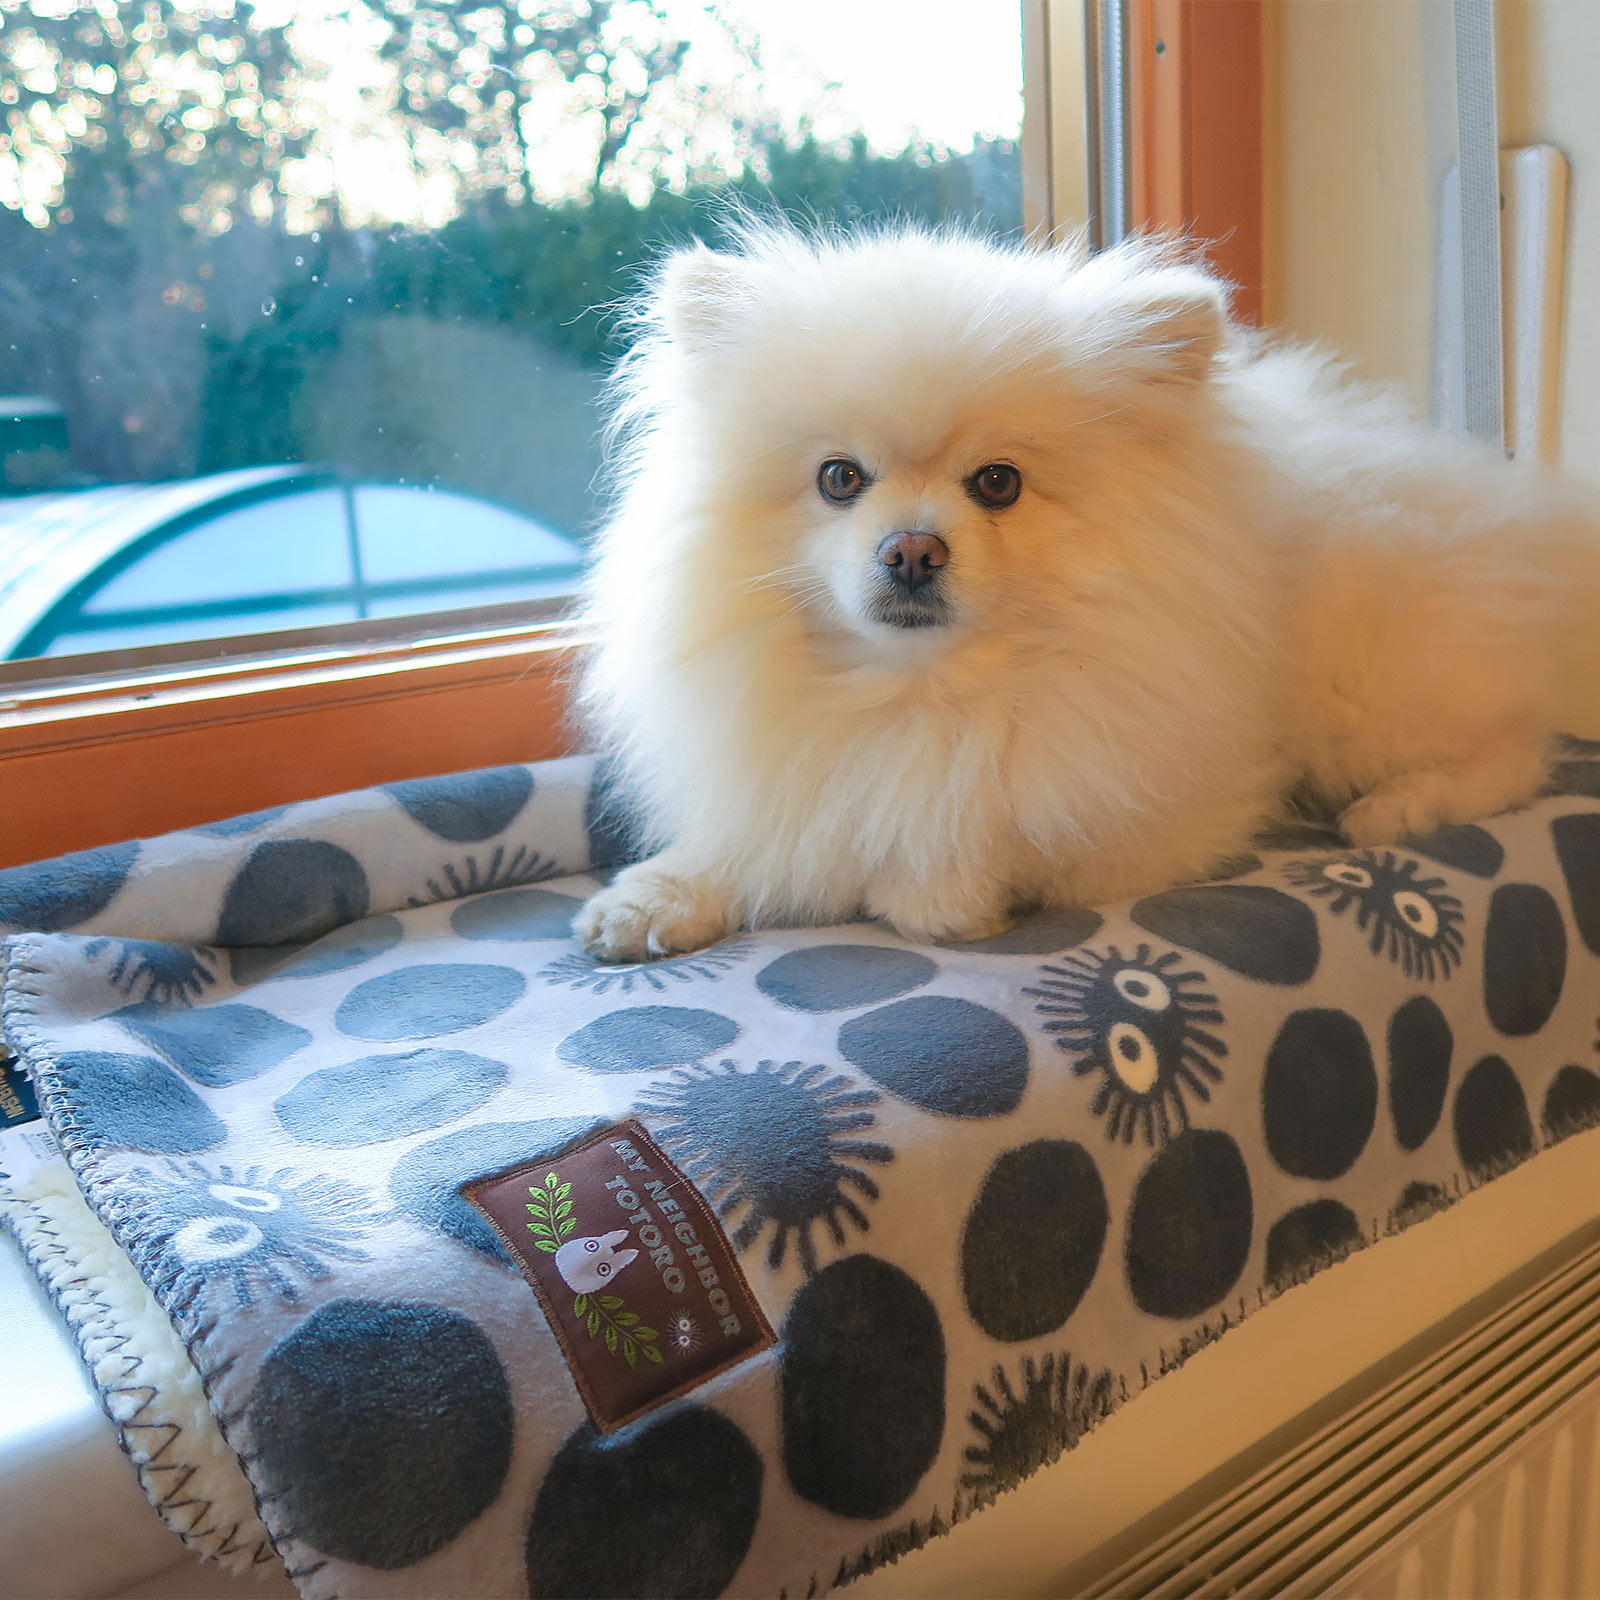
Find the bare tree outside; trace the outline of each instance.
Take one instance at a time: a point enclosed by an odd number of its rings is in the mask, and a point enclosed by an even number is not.
[[[779,112],[750,13],[662,0],[305,0],[0,0],[0,392],[46,394],[67,410],[74,467],[84,481],[162,479],[245,465],[316,460],[389,479],[466,487],[503,499],[578,535],[592,516],[592,407],[618,335],[605,311],[664,242],[720,233],[723,195],[808,216],[978,217],[1002,232],[1020,225],[1015,142],[987,137],[955,152],[918,138],[882,151],[858,131],[821,137],[807,115]]]

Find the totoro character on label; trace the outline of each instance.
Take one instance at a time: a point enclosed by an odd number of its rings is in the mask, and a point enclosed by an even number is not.
[[[616,1250],[615,1246],[628,1237],[627,1230],[614,1230],[603,1235],[572,1239],[563,1244],[554,1254],[554,1263],[561,1277],[576,1294],[593,1294],[602,1289],[640,1253],[637,1249]]]

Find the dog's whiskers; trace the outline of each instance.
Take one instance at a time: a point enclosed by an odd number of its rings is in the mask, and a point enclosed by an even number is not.
[[[789,617],[807,608],[816,601],[830,598],[832,594],[831,586],[826,581],[799,564],[778,569],[745,582],[741,587],[748,593],[772,592],[781,595],[791,602],[779,611],[780,617]],[[790,575],[803,576],[804,581],[796,583]]]
[[[828,602],[831,610],[833,600],[832,591],[825,585],[821,585],[811,591],[797,595],[792,604],[782,609],[779,613],[780,618],[786,619],[807,610],[818,600]]]
[[[792,575],[803,575],[816,580],[817,575],[804,563],[797,562],[771,569],[745,581],[743,588],[757,588],[770,586]]]

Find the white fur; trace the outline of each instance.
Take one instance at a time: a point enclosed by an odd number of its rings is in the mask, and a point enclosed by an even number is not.
[[[883,916],[912,939],[977,937],[1001,928],[1019,905],[1115,901],[1197,877],[1240,848],[1297,781],[1340,807],[1351,840],[1376,844],[1527,801],[1544,776],[1556,710],[1555,638],[1595,564],[1595,519],[1528,473],[1419,427],[1391,398],[1350,384],[1320,354],[1264,344],[1228,323],[1224,289],[1200,269],[1146,243],[1089,258],[901,229],[839,240],[752,228],[737,255],[696,248],[667,261],[617,386],[624,455],[619,509],[601,539],[587,611],[598,638],[580,698],[592,732],[618,753],[655,854],[594,897],[577,925],[587,947],[610,960],[690,950],[744,924]],[[871,619],[878,543],[902,528],[937,532],[949,546],[950,624],[905,631]],[[1004,512],[978,506],[962,481],[992,460],[1021,469],[1022,497]],[[838,455],[860,460],[875,481],[856,501],[829,504],[815,486],[819,463]]]

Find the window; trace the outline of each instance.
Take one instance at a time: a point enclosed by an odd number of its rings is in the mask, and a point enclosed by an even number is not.
[[[981,217],[1000,230],[1079,224],[1109,171],[1096,120],[1124,105],[1128,225],[1192,226],[1255,292],[1260,252],[1260,3],[1248,0],[258,0],[0,0],[0,397],[0,571],[0,866],[362,784],[560,753],[566,664],[580,641],[556,619],[592,521],[595,399],[617,329],[604,312],[660,242],[717,232],[717,197],[732,191],[807,213]],[[1107,38],[1122,40],[1125,94],[1106,94]]]
[[[1021,228],[1022,21],[1018,0],[806,0],[125,0],[0,0],[0,396],[0,658],[62,657],[531,600],[572,589],[597,514],[596,400],[623,335],[610,309],[664,243],[726,232],[728,193],[800,215],[976,218],[1002,232]]]
[[[316,469],[263,468],[209,476],[157,488],[99,488],[66,495],[36,494],[0,501],[0,556],[12,572],[10,596],[0,597],[0,649],[14,658],[60,655],[406,614],[444,604],[479,605],[565,593],[581,572],[583,549],[571,539],[520,512],[471,495],[379,483],[345,482]]]

